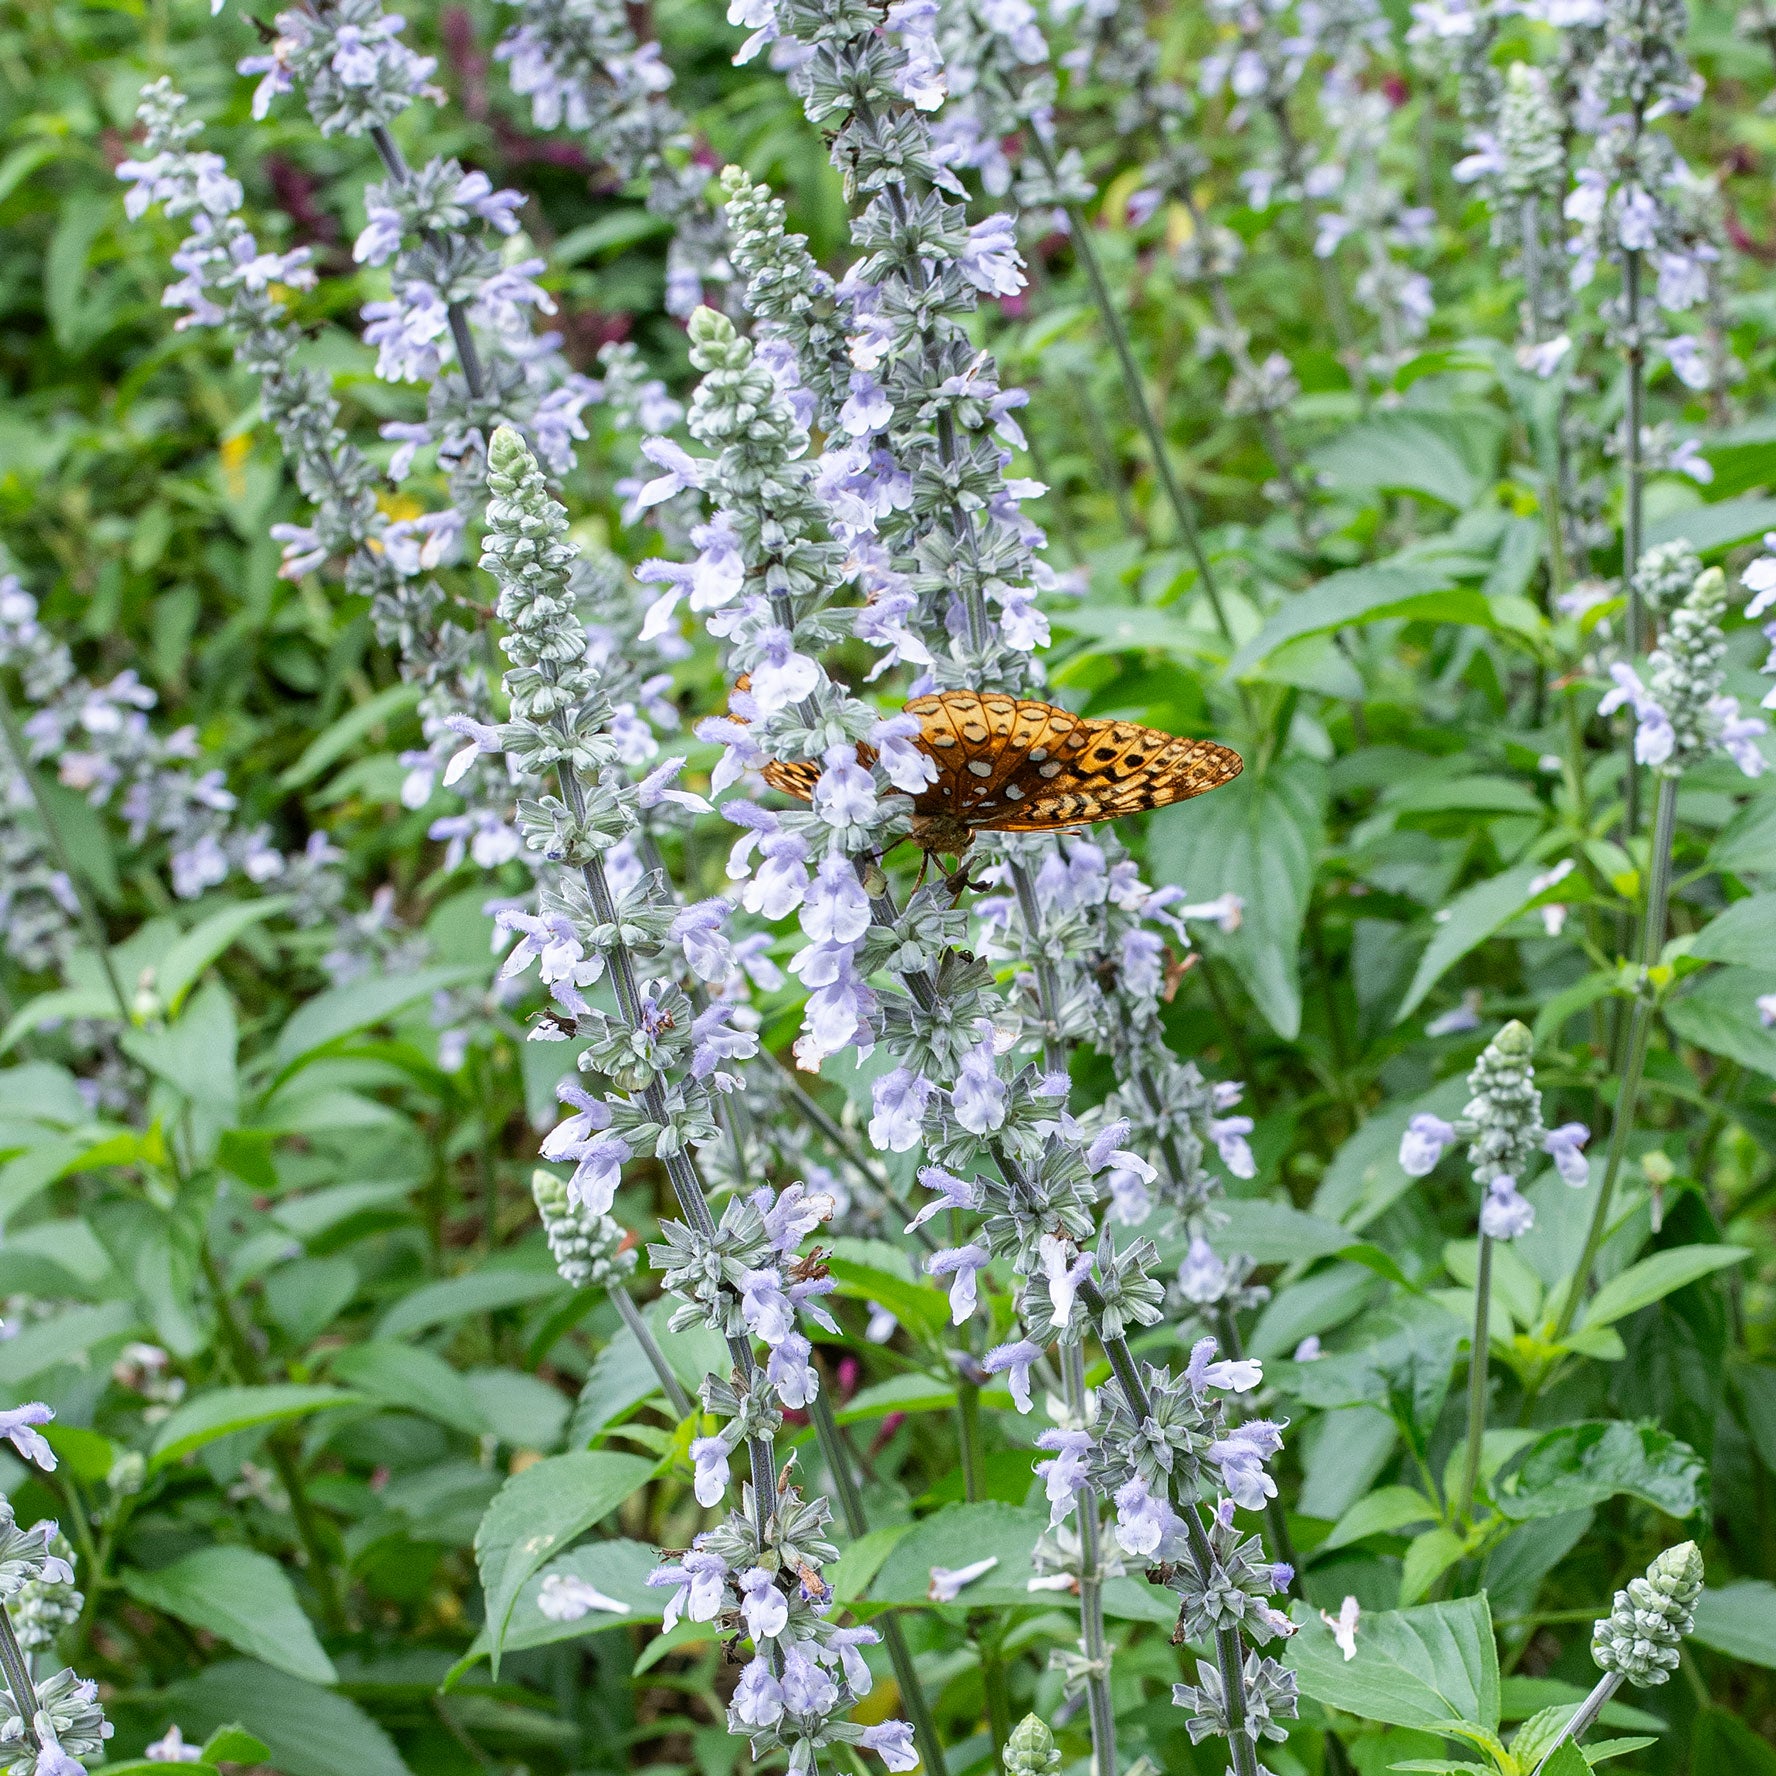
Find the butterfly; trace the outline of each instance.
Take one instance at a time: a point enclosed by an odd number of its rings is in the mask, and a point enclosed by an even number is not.
[[[1085,719],[1045,703],[1000,694],[955,690],[916,697],[904,707],[921,725],[913,744],[937,766],[938,778],[915,796],[911,838],[923,851],[962,856],[978,831],[1048,832],[1071,829],[1165,806],[1209,791],[1233,779],[1243,767],[1239,755],[1214,741],[1180,738],[1130,722]],[[785,794],[810,801],[822,767],[813,761],[771,761],[761,771],[767,783]],[[871,749],[859,748],[867,763]]]

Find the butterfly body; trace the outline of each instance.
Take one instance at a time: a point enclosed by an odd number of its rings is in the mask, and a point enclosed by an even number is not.
[[[912,840],[926,851],[963,855],[978,830],[1037,832],[1062,831],[1163,806],[1197,795],[1231,780],[1242,769],[1239,755],[1213,741],[1184,739],[1128,722],[1084,719],[1045,703],[1000,694],[955,690],[913,698],[904,709],[919,721],[920,733],[913,743],[936,766],[936,780],[913,796]],[[771,786],[804,800],[811,799],[820,768],[811,762],[770,763],[762,773]]]

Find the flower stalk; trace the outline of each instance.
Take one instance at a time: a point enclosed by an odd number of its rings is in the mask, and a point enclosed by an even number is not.
[[[1678,781],[1677,774],[1660,774],[1655,808],[1648,890],[1641,924],[1640,979],[1627,1024],[1624,1055],[1605,1164],[1583,1248],[1554,1325],[1554,1341],[1560,1341],[1571,1327],[1588,1288],[1599,1251],[1609,1231],[1609,1215],[1635,1121],[1656,1004],[1656,994],[1648,977],[1663,948],[1667,926]]]

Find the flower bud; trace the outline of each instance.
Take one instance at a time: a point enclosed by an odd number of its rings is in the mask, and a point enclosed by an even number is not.
[[[1663,1683],[1679,1662],[1679,1643],[1692,1627],[1694,1606],[1703,1586],[1703,1561],[1695,1542],[1689,1541],[1660,1553],[1644,1574],[1616,1593],[1610,1614],[1596,1623],[1592,1650],[1596,1665],[1645,1688]]]
[[[1053,1776],[1063,1761],[1049,1727],[1034,1714],[1027,1714],[1007,1739],[1002,1756],[1007,1776]]]

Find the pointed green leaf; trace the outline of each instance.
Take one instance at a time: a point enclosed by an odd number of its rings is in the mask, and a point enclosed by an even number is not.
[[[564,1550],[575,1538],[610,1514],[654,1474],[657,1465],[638,1457],[606,1451],[581,1451],[539,1460],[510,1478],[496,1495],[476,1535],[475,1550],[486,1602],[487,1634],[496,1675],[504,1638],[520,1588],[537,1568]]]

